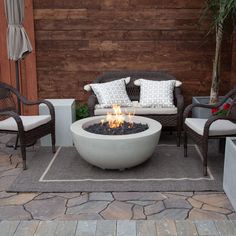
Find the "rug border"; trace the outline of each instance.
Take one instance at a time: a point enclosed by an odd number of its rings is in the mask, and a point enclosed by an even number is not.
[[[211,181],[215,180],[214,176],[213,176],[211,171],[209,167],[207,167],[208,176],[206,177],[192,178],[167,178],[141,179],[134,178],[130,179],[83,179],[63,179],[65,180],[44,179],[47,174],[50,170],[51,167],[59,154],[59,153],[62,148],[60,145],[57,150],[52,159],[49,163],[47,167],[39,179],[38,182],[45,182],[49,183],[56,182],[89,182],[87,181],[96,182],[111,182],[109,181],[118,182],[136,182],[143,181],[141,182],[150,181],[181,181],[186,180],[195,181],[204,180]],[[196,150],[199,155],[200,159],[203,160],[203,157],[197,145],[195,144],[191,144],[188,146],[191,146],[195,147]],[[157,146],[175,146],[177,145],[171,144],[160,144]]]

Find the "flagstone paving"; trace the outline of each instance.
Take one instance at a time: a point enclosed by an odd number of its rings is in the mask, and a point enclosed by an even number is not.
[[[236,215],[228,199],[224,193],[220,192],[91,192],[69,193],[6,193],[6,189],[22,170],[22,163],[17,151],[10,149],[6,149],[4,143],[8,139],[0,137],[0,145],[1,149],[0,156],[0,220],[54,220],[58,219],[63,220],[145,220],[187,220],[236,220]],[[27,150],[33,152],[36,150],[32,147]]]

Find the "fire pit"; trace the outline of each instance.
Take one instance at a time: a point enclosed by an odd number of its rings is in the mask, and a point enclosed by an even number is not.
[[[76,122],[71,125],[71,129],[75,146],[82,158],[91,164],[104,169],[119,169],[121,170],[135,166],[147,160],[153,153],[158,143],[162,125],[158,122],[151,119],[139,116],[125,116],[118,113],[114,115],[102,116],[97,116],[83,119]],[[101,129],[98,127],[106,126],[110,123],[111,124],[110,133],[100,134],[94,133],[96,129]],[[131,129],[136,126],[138,126],[137,132],[133,133],[125,134],[127,130]],[[119,130],[117,129],[124,130],[124,134],[115,134],[115,130]],[[126,129],[122,126],[126,124]],[[140,131],[140,129],[144,129],[144,131]]]

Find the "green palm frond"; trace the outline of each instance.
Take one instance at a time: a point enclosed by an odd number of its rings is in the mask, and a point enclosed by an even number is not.
[[[202,16],[200,20],[204,17],[210,13],[212,20],[212,28],[216,28],[219,24],[224,24],[225,20],[229,18],[231,18],[233,22],[235,22],[236,16],[236,0],[206,0]]]
[[[205,16],[211,17],[211,25],[210,29],[207,34],[207,35],[214,30],[216,39],[215,37],[216,42],[215,49],[215,54],[213,62],[213,64],[212,81],[210,99],[210,103],[214,103],[217,102],[220,82],[220,65],[222,41],[224,32],[224,23],[227,22],[228,24],[228,20],[232,20],[234,27],[234,25],[236,18],[236,0],[205,0],[205,4],[200,20],[201,22]]]

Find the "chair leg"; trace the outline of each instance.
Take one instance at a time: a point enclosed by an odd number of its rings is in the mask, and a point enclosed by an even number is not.
[[[19,134],[17,134],[14,147],[14,150],[17,150],[18,143],[19,139]]]
[[[26,170],[27,169],[26,162],[26,146],[21,144],[21,152],[23,163],[23,170]]]
[[[207,139],[203,141],[202,149],[203,155],[203,175],[206,176],[207,176],[208,172],[207,174],[207,167],[208,151],[208,139]]]
[[[224,154],[225,150],[226,139],[224,138],[220,139],[219,140],[219,152],[223,154]]]
[[[177,131],[177,146],[180,147],[181,135],[181,128],[182,127],[178,126]]]
[[[55,153],[56,152],[55,141],[55,127],[51,133],[51,137],[52,147],[52,152]]]
[[[184,157],[187,157],[187,141],[188,143],[187,133],[188,132],[184,131]]]
[[[26,162],[26,145],[25,141],[24,134],[23,132],[19,132],[18,134],[20,143],[21,155],[23,163],[23,170],[26,170],[27,169]]]

